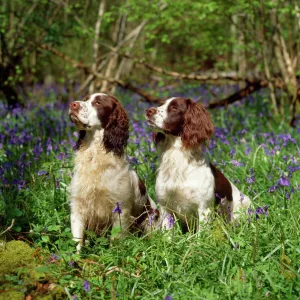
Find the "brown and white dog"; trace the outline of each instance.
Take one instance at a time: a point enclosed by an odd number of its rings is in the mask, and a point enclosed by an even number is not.
[[[101,93],[90,95],[86,101],[76,101],[69,104],[69,117],[79,130],[79,137],[76,147],[74,174],[70,186],[71,228],[74,240],[79,242],[76,250],[80,250],[86,228],[102,233],[112,226],[121,227],[122,233],[134,230],[140,226],[145,225],[145,219],[153,212],[158,213],[155,204],[147,194],[144,183],[140,180],[135,171],[131,169],[124,152],[129,135],[129,121],[126,113],[116,98]]]
[[[201,105],[196,103],[190,99],[182,98],[170,98],[157,108],[152,107],[146,110],[146,118],[148,123],[155,131],[153,135],[155,144],[156,144],[160,153],[160,163],[156,183],[156,194],[159,202],[163,209],[170,213],[174,214],[188,226],[196,220],[198,226],[201,221],[205,220],[211,209],[221,202],[220,209],[228,221],[232,220],[240,208],[249,206],[250,202],[249,198],[241,193],[236,186],[231,183],[217,168],[210,163],[203,150],[203,145],[209,140],[213,133],[214,127],[210,117],[205,108]]]

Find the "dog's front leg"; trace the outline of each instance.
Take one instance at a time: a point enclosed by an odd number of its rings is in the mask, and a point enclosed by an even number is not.
[[[77,212],[75,208],[73,208],[71,212],[71,231],[73,236],[73,240],[78,243],[76,247],[78,253],[79,252],[80,252],[83,242],[84,232],[85,227],[85,223],[81,215]]]

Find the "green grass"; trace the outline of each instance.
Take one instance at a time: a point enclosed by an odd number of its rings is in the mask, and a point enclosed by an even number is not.
[[[34,277],[29,280],[26,265],[12,270],[8,275],[0,274],[0,298],[4,291],[17,291],[26,295],[35,293],[40,297],[50,292],[37,289],[37,282],[51,282],[63,287],[67,293],[62,299],[66,299],[76,295],[77,299],[163,299],[167,296],[178,299],[298,299],[300,295],[300,202],[299,191],[300,181],[299,170],[291,169],[299,166],[299,134],[296,129],[290,129],[283,120],[273,118],[267,104],[262,101],[264,96],[259,94],[253,100],[243,106],[211,112],[216,128],[216,134],[209,154],[211,159],[242,191],[253,199],[253,208],[268,206],[268,215],[244,214],[237,223],[228,225],[218,218],[205,225],[202,232],[182,234],[177,224],[168,232],[155,232],[141,238],[134,236],[112,241],[107,237],[97,237],[91,232],[87,232],[89,243],[83,249],[80,255],[76,254],[75,245],[71,239],[67,187],[70,181],[72,168],[72,151],[68,140],[75,139],[65,111],[52,106],[25,111],[10,116],[2,115],[4,129],[0,132],[5,135],[0,152],[0,163],[11,162],[2,175],[6,180],[1,193],[0,213],[3,231],[15,219],[13,230],[0,237],[7,240],[17,238],[31,245],[35,250],[35,270],[43,275],[42,279]],[[138,158],[132,165],[145,181],[151,197],[155,200],[155,168],[157,164],[157,155],[149,141],[151,136],[143,119],[143,105],[129,107],[133,127],[127,151],[130,158]],[[16,137],[20,139],[26,128],[33,139],[20,144],[11,142],[11,135],[5,134],[17,126]],[[281,177],[288,178],[290,185],[277,187],[273,193],[268,190],[277,184]],[[39,136],[42,149],[39,155],[31,150],[39,143]],[[19,190],[13,180],[20,177],[24,182]],[[119,97],[125,105],[130,101],[127,94]],[[52,149],[46,150],[48,136],[51,140]],[[67,155],[60,160],[58,156],[61,152]],[[47,173],[39,176],[39,170]],[[232,160],[239,162],[238,166]],[[22,167],[27,162],[31,163]]]

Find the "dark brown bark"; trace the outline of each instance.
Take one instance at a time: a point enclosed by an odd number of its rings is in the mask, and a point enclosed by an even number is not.
[[[230,96],[216,102],[210,104],[206,106],[206,108],[211,109],[218,107],[226,106],[233,103],[241,100],[247,96],[261,89],[262,88],[267,87],[268,83],[267,81],[258,81],[253,83],[249,83],[246,87],[231,95]]]

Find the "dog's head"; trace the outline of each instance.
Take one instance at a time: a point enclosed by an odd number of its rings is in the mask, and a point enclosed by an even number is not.
[[[75,101],[70,103],[69,108],[69,116],[72,121],[80,131],[79,138],[83,139],[87,131],[104,130],[103,143],[107,152],[113,152],[119,156],[123,154],[129,135],[129,121],[126,112],[116,98],[102,93],[96,93],[86,98],[86,101]],[[80,145],[80,141],[78,141],[78,148]]]
[[[212,136],[214,129],[210,116],[206,109],[201,105],[196,103],[190,99],[178,97],[174,97],[167,100],[159,107],[153,107],[146,110],[146,118],[150,126],[159,131],[167,135],[179,136],[181,137],[183,148],[190,149],[199,146],[207,141]]]

